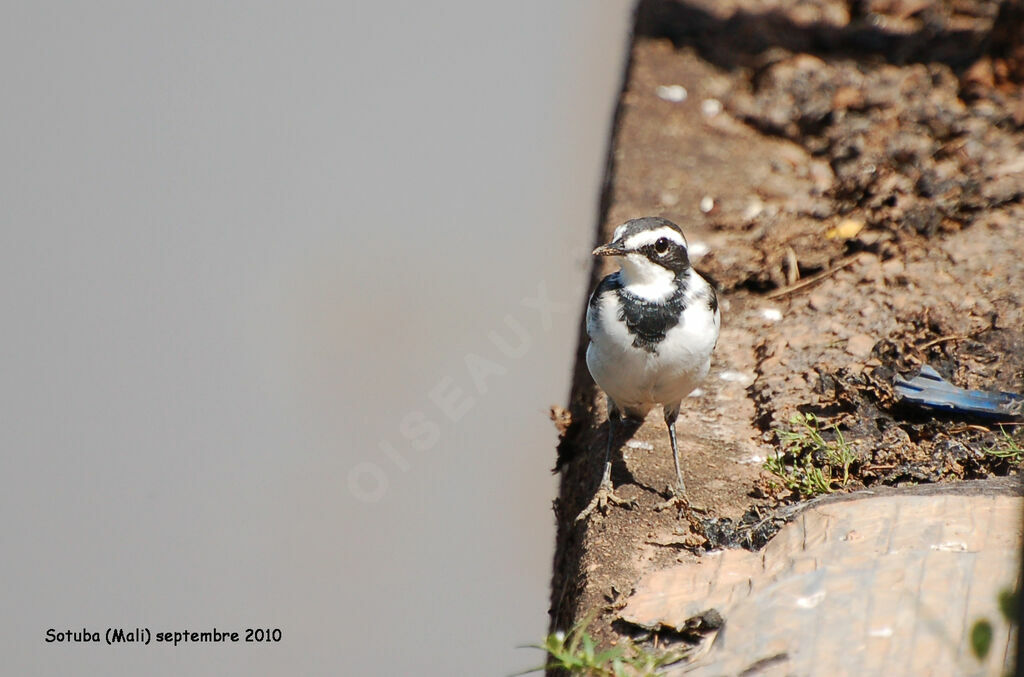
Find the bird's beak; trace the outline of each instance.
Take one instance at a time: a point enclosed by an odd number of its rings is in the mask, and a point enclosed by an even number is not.
[[[613,242],[611,243],[600,246],[593,250],[592,254],[595,256],[621,256],[626,254],[624,245],[620,242]]]

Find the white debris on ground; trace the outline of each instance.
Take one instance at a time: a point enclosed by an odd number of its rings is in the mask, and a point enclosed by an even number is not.
[[[761,215],[765,210],[765,204],[758,198],[754,198],[746,207],[743,213],[743,219],[747,221],[752,221]]]
[[[740,384],[748,385],[754,381],[754,376],[739,371],[731,370],[727,370],[719,373],[719,378],[724,381],[742,383]]]
[[[760,312],[761,316],[766,320],[772,322],[776,322],[782,320],[782,315],[781,311],[775,308],[763,308]]]
[[[818,606],[826,596],[826,592],[822,590],[808,596],[799,597],[795,600],[795,604],[798,608],[805,609],[812,609]]]

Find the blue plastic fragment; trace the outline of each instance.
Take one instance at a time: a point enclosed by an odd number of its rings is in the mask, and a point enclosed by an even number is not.
[[[1024,396],[1012,393],[993,391],[967,390],[954,386],[946,381],[930,366],[924,364],[918,376],[908,380],[897,375],[894,379],[895,391],[901,402],[910,403],[927,408],[968,415],[994,418],[1019,417],[1024,413]]]

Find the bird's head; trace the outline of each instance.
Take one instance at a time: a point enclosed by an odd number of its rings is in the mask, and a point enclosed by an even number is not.
[[[660,217],[647,217],[629,220],[617,228],[610,243],[598,247],[592,252],[596,256],[620,256],[624,284],[647,298],[663,298],[675,290],[675,278],[685,273],[690,267],[685,238],[677,224]]]

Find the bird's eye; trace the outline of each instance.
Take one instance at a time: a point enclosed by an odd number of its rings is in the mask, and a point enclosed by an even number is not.
[[[665,238],[659,238],[656,242],[654,246],[655,250],[658,254],[662,254],[666,253],[669,247],[669,241]]]

